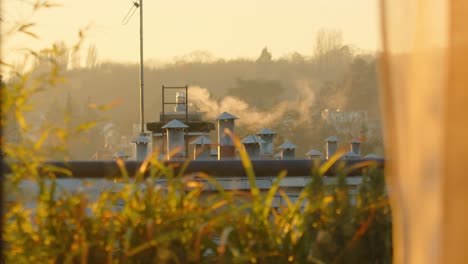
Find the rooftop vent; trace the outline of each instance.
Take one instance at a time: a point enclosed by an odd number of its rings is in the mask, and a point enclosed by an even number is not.
[[[197,160],[206,160],[211,159],[211,147],[212,141],[206,137],[205,136],[201,136],[189,143],[192,145],[196,145],[194,147],[194,159]]]
[[[278,147],[281,149],[281,159],[286,160],[296,159],[295,158],[295,150],[297,147],[297,146],[287,141]]]
[[[326,142],[326,159],[328,159],[332,157],[337,151],[338,144],[337,144],[339,140],[336,136],[331,136],[325,140]]]
[[[253,135],[249,135],[240,142],[243,144],[247,153],[251,159],[258,159],[260,156],[260,145],[264,143],[265,143],[262,139],[258,138]]]
[[[235,149],[234,144],[230,136],[225,133],[226,129],[230,130],[233,135],[234,133],[235,124],[234,122],[237,117],[227,112],[223,112],[217,119],[218,129],[218,160],[227,159],[235,159]]]
[[[166,129],[167,137],[167,149],[168,159],[180,159],[185,157],[185,129],[189,127],[178,120],[174,119],[161,128]]]
[[[273,157],[274,152],[273,151],[274,147],[273,143],[273,139],[276,134],[275,132],[267,128],[264,128],[255,134],[265,142],[261,143],[260,144],[260,155],[264,158],[268,159]]]
[[[149,139],[146,137],[142,135],[138,137],[136,139],[132,140],[132,143],[135,143],[136,151],[136,160],[138,161],[144,161],[148,153],[148,147]]]
[[[323,153],[315,149],[313,149],[306,153],[306,155],[307,157],[312,160],[315,159],[322,159],[323,155]]]

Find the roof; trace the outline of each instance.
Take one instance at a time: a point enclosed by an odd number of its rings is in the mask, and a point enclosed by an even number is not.
[[[324,140],[327,142],[338,142],[339,140],[336,136],[333,136],[329,137],[326,139]]]
[[[256,135],[274,135],[277,133],[267,128],[263,128],[263,129],[256,133]]]
[[[140,136],[138,137],[130,142],[133,142],[131,143],[142,144],[146,144],[150,141],[149,140],[147,137],[143,136]]]
[[[306,153],[307,156],[319,156],[323,155],[323,153],[315,149],[313,149]]]
[[[246,144],[256,144],[265,143],[262,139],[258,138],[253,135],[250,135],[246,137],[241,141],[241,143]]]
[[[215,119],[218,120],[224,120],[233,119],[237,119],[239,118],[227,112],[223,112],[220,116],[217,116],[219,117]]]
[[[272,157],[274,158],[278,158],[277,159],[282,157],[282,156],[281,152],[276,154]]]
[[[181,122],[175,119],[169,122],[161,128],[188,128],[188,126]]]
[[[362,143],[362,141],[357,138],[353,138],[350,142],[351,143]]]
[[[287,141],[278,147],[281,149],[296,149],[297,147],[297,146],[293,144],[288,141]]]
[[[205,136],[201,136],[191,142],[189,143],[192,145],[208,145],[212,144],[212,141],[206,137]]]

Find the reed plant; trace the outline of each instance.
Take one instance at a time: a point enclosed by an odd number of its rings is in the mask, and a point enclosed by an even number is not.
[[[103,190],[95,200],[91,200],[85,191],[70,192],[60,189],[54,174],[57,169],[51,168],[46,172],[32,169],[27,172],[36,176],[29,179],[37,184],[39,192],[31,198],[35,203],[35,207],[27,208],[21,194],[7,204],[4,219],[5,260],[9,263],[391,263],[391,232],[390,211],[382,171],[369,165],[362,176],[362,182],[352,194],[346,179],[346,167],[338,171],[335,183],[325,184],[325,172],[333,160],[311,171],[310,182],[300,193],[297,201],[292,201],[279,185],[288,172],[282,172],[268,191],[262,191],[256,186],[254,171],[248,157],[243,149],[238,148],[250,183],[250,191],[238,191],[226,190],[213,178],[202,173],[186,175],[183,171],[175,176],[174,169],[155,158],[150,157],[142,164],[138,174],[129,176],[125,169],[125,162],[119,161],[123,175],[118,184]],[[282,203],[274,203],[275,197],[282,197]],[[241,143],[234,137],[236,144]]]

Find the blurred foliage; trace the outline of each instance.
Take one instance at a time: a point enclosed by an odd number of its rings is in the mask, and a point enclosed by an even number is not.
[[[59,184],[51,172],[44,176],[33,170],[28,172],[37,176],[34,181],[39,187],[39,193],[29,195],[35,206],[27,208],[21,198],[10,201],[6,208],[4,236],[5,242],[5,257],[8,263],[296,263],[391,263],[391,232],[390,211],[382,171],[370,166],[362,177],[362,184],[355,186],[347,185],[345,167],[335,177],[327,179],[323,174],[326,164],[312,172],[309,184],[300,192],[296,201],[292,201],[279,185],[287,172],[278,175],[271,189],[262,191],[256,187],[254,174],[249,160],[245,153],[241,153],[251,187],[248,192],[224,190],[215,179],[203,174],[174,175],[172,168],[155,159],[149,159],[145,161],[139,174],[132,178],[124,177],[120,182],[102,190],[94,201],[86,191],[68,192],[59,188]],[[144,170],[149,170],[149,177],[143,178]],[[282,203],[273,202],[281,197]],[[120,162],[123,171],[125,163]],[[327,180],[333,183],[324,184]]]

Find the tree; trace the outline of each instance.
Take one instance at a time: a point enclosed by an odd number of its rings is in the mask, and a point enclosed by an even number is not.
[[[326,81],[335,81],[343,78],[353,57],[352,51],[350,47],[342,44],[342,34],[340,31],[332,30],[325,30],[323,29],[318,31],[316,38],[315,50],[314,51],[314,60],[318,75]]]
[[[236,81],[236,85],[228,90],[227,94],[241,98],[247,102],[250,105],[254,106],[258,109],[266,110],[271,109],[274,105],[280,101],[280,96],[285,90],[282,84],[279,80],[266,80],[260,79],[246,80],[239,78]]]
[[[97,67],[98,65],[98,52],[96,46],[93,44],[91,44],[88,48],[86,60],[86,67],[90,69],[93,69]]]
[[[272,62],[272,54],[268,51],[267,47],[264,47],[262,51],[260,56],[259,57],[256,62],[259,63],[268,63]]]

